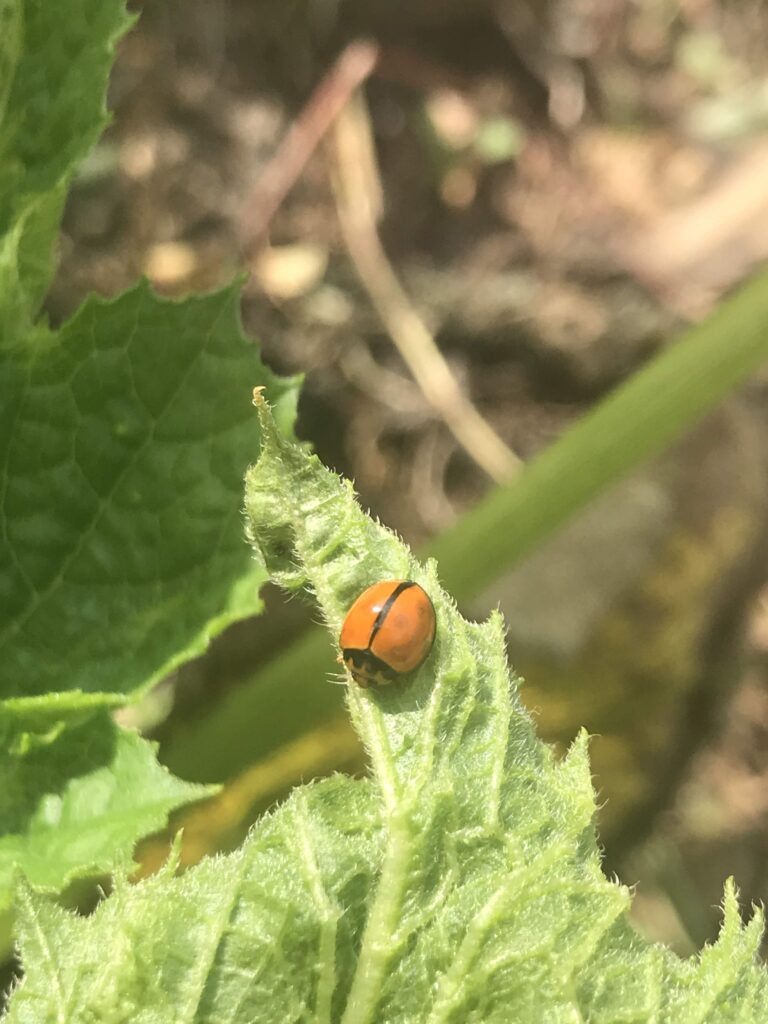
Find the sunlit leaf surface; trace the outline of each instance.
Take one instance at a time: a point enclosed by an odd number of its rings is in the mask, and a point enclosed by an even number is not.
[[[259,824],[239,852],[205,862],[178,879],[168,871],[133,888],[124,884],[86,921],[21,890],[22,954],[29,973],[11,1003],[10,1021],[203,1021],[473,1024],[492,1022],[689,1022],[764,1021],[768,1012],[768,983],[755,957],[763,923],[759,914],[743,928],[732,889],[727,891],[725,924],[718,944],[688,963],[634,935],[625,919],[630,893],[603,877],[592,826],[594,806],[585,741],[580,739],[562,763],[537,739],[506,664],[502,622],[467,623],[440,587],[435,566],[420,567],[394,535],[371,521],[358,507],[350,489],[303,451],[281,439],[262,410],[268,445],[248,478],[246,503],[252,538],[274,579],[290,589],[311,589],[334,637],[353,598],[377,578],[414,578],[429,592],[437,611],[438,633],[434,651],[414,676],[381,691],[349,689],[349,709],[371,757],[371,781],[333,780],[296,791],[286,804]]]

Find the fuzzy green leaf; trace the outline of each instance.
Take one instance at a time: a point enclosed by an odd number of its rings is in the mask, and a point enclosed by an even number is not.
[[[145,688],[180,663],[203,650],[210,636],[259,608],[258,589],[265,577],[243,543],[239,510],[242,473],[259,441],[250,403],[251,385],[266,381],[279,397],[286,427],[293,414],[295,385],[277,380],[261,365],[254,345],[242,335],[238,318],[238,290],[234,286],[209,296],[177,302],[162,300],[143,284],[112,302],[90,298],[56,336],[43,328],[0,358],[0,463],[6,467],[0,502],[0,603],[4,609],[0,645],[0,715],[46,713],[58,695],[67,695],[70,706],[117,703]]]
[[[442,579],[460,603],[470,602],[525,559],[583,508],[677,437],[768,358],[768,273],[764,272],[724,302],[708,320],[693,327],[594,407],[590,412],[529,463],[518,479],[491,491],[450,528],[430,542],[426,552],[438,559]],[[180,725],[163,751],[169,765],[185,777],[208,781],[225,779],[244,769],[244,749],[259,758],[339,712],[336,699],[318,696],[313,675],[324,670],[328,652],[326,640],[319,629],[311,629],[266,665],[257,668],[203,717]],[[291,715],[282,713],[273,696],[277,693],[288,694]],[[209,753],[205,775],[197,752],[203,746]]]
[[[9,1024],[55,1021],[228,1022],[339,1022],[343,1024],[488,1024],[492,1022],[686,1022],[764,1021],[768,1012],[768,977],[755,960],[763,919],[741,926],[733,890],[727,892],[725,925],[719,943],[688,963],[634,935],[625,919],[629,893],[603,877],[593,831],[594,802],[584,736],[561,763],[538,741],[507,669],[502,624],[497,615],[484,625],[465,622],[439,584],[434,565],[420,566],[395,536],[363,515],[350,490],[309,455],[280,437],[262,406],[265,449],[247,480],[246,505],[251,536],[272,577],[290,589],[312,590],[334,638],[353,597],[378,578],[414,578],[430,593],[439,628],[433,653],[412,678],[379,691],[348,688],[349,709],[370,754],[373,781],[336,780],[297,790],[284,806],[260,823],[237,854],[204,863],[177,880],[169,872],[131,888],[122,883],[89,920],[81,920],[21,890],[21,950],[28,974],[11,1003]]]
[[[54,4],[44,0],[0,0],[0,346],[14,341],[32,321],[47,288],[53,267],[53,251],[67,185],[77,166],[96,141],[107,121],[104,94],[117,40],[130,23],[122,0],[84,0]]]
[[[24,886],[17,904],[27,977],[13,1000],[9,1021],[124,1022],[139,1024],[197,1021],[255,1022],[328,1021],[337,1017],[343,993],[347,990],[365,910],[365,898],[377,872],[380,843],[377,798],[370,785],[335,778],[300,791],[275,815],[268,818],[236,854],[206,861],[175,881],[167,871],[132,888],[118,878],[113,895],[99,907],[92,919],[81,919],[31,895]]]
[[[211,793],[210,787],[192,785],[176,779],[156,762],[152,746],[136,734],[120,728],[103,712],[66,731],[54,727],[48,735],[21,733],[3,736],[0,770],[3,785],[0,794],[0,912],[10,905],[15,872],[22,871],[30,884],[40,890],[59,891],[74,879],[109,871],[117,864],[130,865],[133,846],[138,839],[163,827],[171,810]]]

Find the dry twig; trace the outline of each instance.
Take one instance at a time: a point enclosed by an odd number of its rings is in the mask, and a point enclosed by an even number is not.
[[[241,235],[241,245],[245,258],[250,259],[262,248],[269,225],[288,193],[300,176],[316,148],[353,93],[374,69],[379,54],[375,44],[360,39],[347,46],[324,77],[290,128],[280,147],[261,175],[243,215]]]
[[[367,110],[362,93],[358,90],[337,117],[330,133],[332,145],[332,175],[340,223],[345,242],[358,274],[380,318],[426,398],[473,460],[497,482],[508,480],[523,464],[480,414],[462,391],[427,327],[410,302],[385,253],[378,234],[377,223],[381,208],[382,196]]]

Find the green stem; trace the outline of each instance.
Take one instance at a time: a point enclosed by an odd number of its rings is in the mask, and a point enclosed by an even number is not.
[[[495,490],[428,546],[427,553],[438,560],[441,578],[460,603],[475,596],[485,586],[527,556],[599,494],[666,447],[768,359],[768,275],[762,274],[720,307],[706,322],[691,329],[615,390],[549,448],[531,462],[517,480]]]

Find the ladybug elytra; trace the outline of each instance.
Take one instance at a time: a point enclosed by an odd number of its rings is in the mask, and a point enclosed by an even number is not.
[[[342,658],[353,678],[362,687],[385,685],[394,681],[398,676],[411,672],[425,660],[433,644],[435,633],[435,612],[431,601],[425,591],[413,581],[399,580],[387,580],[375,584],[364,591],[354,602],[345,619],[340,636]]]

